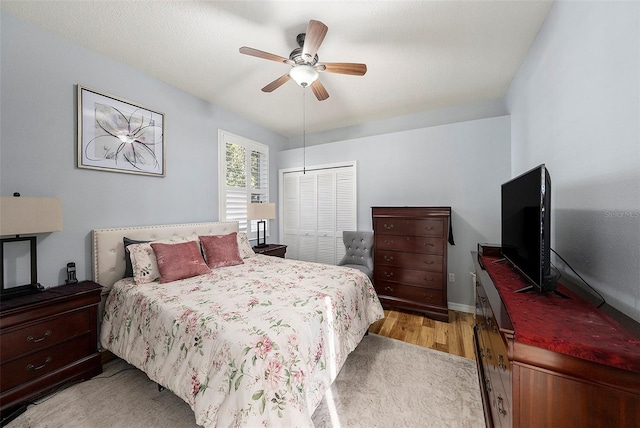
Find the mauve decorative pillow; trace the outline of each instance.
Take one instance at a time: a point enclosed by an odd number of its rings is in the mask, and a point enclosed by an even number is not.
[[[203,247],[207,265],[212,269],[228,266],[238,265],[244,263],[239,253],[237,238],[237,233],[235,232],[225,235],[199,236],[201,242]]]
[[[208,273],[211,271],[204,261],[197,241],[188,241],[188,242],[172,244],[156,243],[150,243],[155,254],[159,272],[160,272],[160,283],[165,283],[187,278]]]
[[[158,280],[160,276],[154,251],[149,242],[145,243],[133,244],[126,247],[130,255],[132,266],[134,282],[137,284],[149,283]],[[197,235],[185,238],[177,237],[164,240],[151,241],[155,243],[173,244],[191,241],[197,242]]]

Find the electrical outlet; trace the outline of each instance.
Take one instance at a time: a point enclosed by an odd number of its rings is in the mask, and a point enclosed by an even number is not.
[[[449,273],[448,275],[449,279],[448,277],[449,282],[454,283],[455,281],[455,274],[453,273]]]

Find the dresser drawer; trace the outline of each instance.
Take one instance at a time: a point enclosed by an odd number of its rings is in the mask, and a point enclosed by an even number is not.
[[[420,270],[407,269],[391,266],[381,265],[375,272],[375,281],[388,281],[406,283],[413,285],[422,286],[429,288],[434,288],[441,289],[443,286],[443,276],[441,272],[436,272]]]
[[[375,233],[381,234],[421,236],[444,237],[444,222],[442,218],[428,219],[387,218],[374,218]]]
[[[397,251],[377,250],[375,253],[375,265],[380,266],[394,266],[403,268],[414,269],[428,270],[436,272],[443,272],[443,256],[426,254],[401,252]]]
[[[395,250],[408,252],[436,254],[444,254],[444,247],[445,243],[444,238],[438,238],[414,236],[382,235],[377,237],[376,242],[376,249],[383,250]]]
[[[33,353],[4,364],[0,368],[0,390],[6,391],[14,387],[52,372],[76,361],[90,354],[89,349],[91,349],[91,335],[85,334],[70,341],[61,343],[52,347]],[[95,351],[96,344],[92,344]]]
[[[426,305],[443,305],[443,293],[439,290],[416,286],[383,281],[376,281],[375,286],[376,292],[381,296],[390,296],[399,299]]]
[[[80,310],[69,313],[51,320],[45,320],[5,333],[0,336],[0,355],[2,355],[2,361],[8,361],[21,355],[37,351],[43,349],[71,338],[88,332],[90,329],[89,311],[85,310]]]

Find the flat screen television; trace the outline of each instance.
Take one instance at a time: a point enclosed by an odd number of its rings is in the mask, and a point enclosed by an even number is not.
[[[521,291],[533,288],[540,292],[554,291],[556,287],[556,276],[551,274],[550,263],[550,227],[551,183],[550,176],[547,167],[543,164],[512,179],[501,186],[501,249],[503,257],[509,262],[526,278],[530,285]]]

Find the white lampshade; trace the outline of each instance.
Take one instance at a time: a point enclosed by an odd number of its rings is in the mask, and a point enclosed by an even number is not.
[[[303,64],[295,66],[290,70],[289,75],[299,86],[305,87],[313,83],[319,77],[319,73],[311,66]]]
[[[62,231],[62,207],[61,200],[57,198],[23,197],[0,197],[0,236],[30,234],[45,233],[57,231]]]
[[[252,220],[275,219],[275,203],[252,203],[247,205],[247,219]]]

